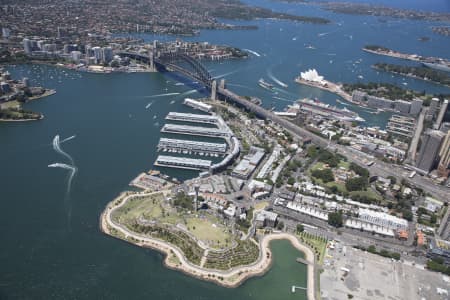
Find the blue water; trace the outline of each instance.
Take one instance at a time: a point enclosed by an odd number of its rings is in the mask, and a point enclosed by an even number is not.
[[[450,39],[432,32],[430,27],[436,23],[394,19],[382,24],[377,17],[343,15],[324,11],[318,7],[259,0],[247,1],[247,3],[272,8],[279,11],[302,15],[323,16],[333,21],[332,25],[317,25],[275,20],[262,20],[246,22],[231,22],[237,24],[256,24],[260,28],[256,31],[225,31],[205,30],[198,36],[183,39],[193,41],[207,41],[212,43],[225,44],[257,52],[260,56],[251,55],[250,59],[244,61],[204,62],[213,76],[224,76],[230,88],[243,95],[255,95],[263,100],[263,106],[281,110],[298,98],[317,98],[324,102],[343,107],[336,102],[337,95],[295,83],[294,79],[303,71],[314,68],[327,79],[334,82],[390,82],[402,87],[430,93],[450,93],[450,89],[423,81],[376,71],[371,68],[374,63],[383,62],[414,64],[410,62],[366,53],[360,49],[367,44],[377,44],[408,53],[449,58]],[[365,125],[384,127],[390,114],[386,113],[375,115],[357,107],[346,106],[356,111],[367,121]],[[275,84],[270,75],[288,85],[288,89],[278,86],[276,93],[265,90],[256,84],[260,77]],[[133,36],[149,41],[156,39],[162,41],[175,40],[175,36],[161,36],[149,34],[134,34]],[[427,43],[417,40],[424,35],[432,38]],[[311,45],[316,49],[307,49]]]
[[[253,279],[236,289],[225,289],[167,269],[162,264],[162,256],[154,251],[137,248],[104,235],[98,231],[99,216],[106,204],[128,186],[128,182],[139,173],[150,169],[157,155],[155,151],[165,115],[170,111],[191,111],[182,104],[182,94],[191,91],[192,87],[175,85],[175,80],[163,74],[82,74],[53,67],[24,65],[9,68],[14,77],[29,77],[32,84],[56,89],[58,94],[27,104],[25,108],[45,113],[45,119],[39,122],[19,123],[0,123],[0,202],[2,206],[0,214],[0,299],[276,299],[304,299],[305,294],[290,294],[292,283],[305,284],[305,269],[293,261],[299,253],[285,242],[274,243],[275,264],[273,270],[262,278]],[[230,45],[253,50],[262,55],[244,60],[205,63],[214,76],[225,74],[230,88],[244,95],[255,95],[263,100],[264,106],[282,109],[291,102],[301,97],[316,97],[328,103],[335,103],[336,96],[316,89],[298,85],[292,80],[302,71],[314,67],[329,80],[346,82],[369,81],[386,81],[429,92],[450,93],[449,89],[420,81],[373,71],[369,65],[382,61],[405,62],[368,54],[360,50],[363,45],[376,43],[403,51],[449,58],[449,39],[432,33],[430,27],[435,23],[394,20],[382,24],[374,17],[340,15],[323,11],[318,7],[258,0],[251,3],[299,14],[325,16],[334,22],[330,25],[315,25],[272,20],[263,20],[238,23],[259,25],[259,31],[202,31],[201,35],[190,39]],[[67,199],[67,170],[48,168],[49,164],[57,162],[68,163],[67,159],[53,150],[51,143],[57,133],[63,138],[76,135],[74,139],[63,144],[62,149],[72,156],[78,170]],[[262,77],[271,82],[268,72],[290,86],[285,89],[280,86],[277,95],[258,87],[257,80]],[[361,114],[370,124],[383,126],[389,115]],[[180,180],[196,174],[172,171]],[[180,95],[151,98],[155,95],[176,92]],[[420,36],[431,36],[430,42],[418,42]],[[170,40],[176,37],[156,36],[160,40]],[[155,36],[139,35],[151,41]],[[205,96],[195,92],[190,97]],[[149,109],[145,108],[151,101],[155,102]],[[312,44],[316,49],[305,49]]]
[[[376,1],[370,0],[335,0],[332,2],[346,2],[363,3],[367,3],[377,5],[381,5],[389,7],[422,11],[440,12],[442,13],[446,12],[450,12],[450,2],[446,0],[380,0]]]

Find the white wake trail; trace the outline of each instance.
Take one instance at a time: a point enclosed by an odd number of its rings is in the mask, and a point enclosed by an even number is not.
[[[286,88],[287,87],[289,86],[285,83],[281,81],[273,75],[272,71],[270,70],[269,69],[267,73],[269,77],[270,78],[275,82],[282,87]]]
[[[236,70],[222,74],[212,77],[215,79],[217,79],[228,76],[235,73],[239,71],[241,69],[236,69]]]
[[[72,135],[74,136],[71,136],[67,138],[60,141],[60,145],[61,144],[65,142],[69,141],[77,137],[75,136],[77,135]]]
[[[62,150],[60,144],[61,144],[59,135],[56,135],[53,140],[53,149],[57,152],[61,154],[67,158],[68,158],[72,166],[73,164],[74,166],[74,161],[72,157],[67,153]]]
[[[151,98],[162,97],[169,96],[178,95],[181,93],[175,92],[173,93],[158,94],[156,95],[146,96],[146,98]]]
[[[248,52],[258,57],[262,56],[261,55],[255,51],[248,49],[243,49],[243,50]]]
[[[55,163],[48,165],[48,167],[53,168],[60,168],[65,169],[70,171],[68,180],[68,184],[66,192],[68,194],[70,193],[72,184],[72,181],[77,171],[77,168],[73,166],[62,163]]]

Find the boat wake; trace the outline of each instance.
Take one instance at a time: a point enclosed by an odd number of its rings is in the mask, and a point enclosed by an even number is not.
[[[261,57],[261,55],[255,51],[248,49],[243,49],[243,50],[248,52],[258,57]]]
[[[53,140],[52,145],[53,143],[53,149],[57,152],[64,156],[70,161],[71,165],[74,165],[74,161],[72,157],[69,154],[62,150],[61,146],[61,143],[59,135],[56,135]],[[65,141],[66,141],[72,138],[71,136],[70,138],[62,140]]]
[[[146,96],[146,98],[153,98],[161,97],[172,96],[181,94],[178,92],[175,92],[173,93],[158,94],[156,95]]]
[[[70,227],[72,208],[70,201],[70,196],[72,185],[73,180],[76,174],[78,169],[75,165],[73,158],[61,148],[61,143],[75,138],[75,136],[72,136],[61,141],[59,135],[56,135],[53,140],[52,145],[53,143],[53,149],[58,153],[65,157],[70,161],[70,165],[63,163],[57,163],[49,164],[48,167],[53,168],[60,168],[65,169],[70,171],[67,180],[67,184],[66,191],[64,199],[64,202],[66,206],[68,216],[68,225],[70,229]]]
[[[74,136],[71,136],[67,138],[60,141],[60,144],[64,143],[73,139],[77,136],[76,135],[72,135]]]
[[[292,103],[296,101],[285,98],[281,97],[273,96],[273,98],[279,100]]]
[[[65,169],[70,171],[68,179],[68,184],[67,186],[66,193],[69,194],[71,190],[72,182],[73,179],[77,171],[77,168],[73,166],[67,164],[61,163],[55,163],[48,165],[48,167],[53,168],[60,168]]]
[[[233,74],[239,71],[241,69],[236,69],[236,70],[222,74],[214,76],[213,79],[219,79]]]
[[[272,79],[273,81],[279,85],[284,88],[288,87],[289,86],[285,83],[281,81],[273,75],[272,71],[269,69],[267,72],[268,77]]]
[[[193,90],[189,90],[185,92],[184,91],[181,95],[180,93],[180,96],[184,96],[192,94],[196,92],[198,90],[195,89],[191,89]]]

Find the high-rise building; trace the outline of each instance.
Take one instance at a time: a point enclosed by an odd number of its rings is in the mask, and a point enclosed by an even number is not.
[[[416,164],[417,168],[427,173],[431,171],[436,165],[439,161],[439,154],[443,138],[444,138],[445,134],[440,131],[428,129],[425,133],[422,138],[422,143],[418,159]]]
[[[25,53],[29,55],[32,53],[33,47],[32,49],[32,44],[31,40],[30,40],[26,38],[24,39],[23,40],[23,45]]]
[[[446,112],[447,112],[448,105],[448,101],[446,98],[442,103],[440,108],[439,113],[433,126],[434,129],[439,129],[444,118]]]
[[[441,147],[439,154],[440,159],[438,167],[438,172],[439,176],[444,177],[448,177],[448,176],[450,172],[449,168],[450,166],[450,130],[448,130]]]
[[[430,103],[427,115],[426,116],[426,120],[431,120],[433,119],[439,105],[439,99],[437,98],[432,98],[430,102]]]
[[[93,55],[95,58],[95,63],[98,64],[103,61],[103,55],[102,48],[98,47],[94,47],[92,48],[93,54]]]
[[[81,59],[82,55],[83,54],[79,51],[73,51],[69,54],[71,54],[71,58],[75,63],[79,63]]]
[[[112,61],[113,59],[113,51],[111,47],[105,47],[102,49],[103,53],[102,54],[103,58],[102,62],[108,63]]]

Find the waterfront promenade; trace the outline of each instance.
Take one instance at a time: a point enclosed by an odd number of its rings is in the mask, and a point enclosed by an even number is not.
[[[311,249],[300,243],[294,235],[285,233],[277,233],[266,235],[259,241],[260,252],[257,261],[252,264],[233,268],[225,271],[208,269],[193,264],[188,261],[182,251],[177,247],[164,241],[132,232],[120,224],[115,223],[112,219],[111,214],[117,209],[125,205],[128,200],[137,196],[150,196],[156,194],[162,193],[166,195],[171,192],[166,190],[164,191],[148,193],[128,194],[123,193],[117,198],[109,203],[102,214],[100,220],[100,229],[105,233],[112,236],[126,240],[142,247],[152,248],[165,254],[166,256],[164,262],[166,266],[172,269],[180,271],[188,275],[204,280],[210,281],[222,286],[230,288],[237,287],[249,278],[265,274],[270,268],[272,261],[272,253],[270,249],[270,241],[284,239],[289,240],[293,247],[304,253],[307,264],[307,290],[308,300],[315,300],[314,255]]]

